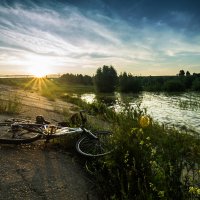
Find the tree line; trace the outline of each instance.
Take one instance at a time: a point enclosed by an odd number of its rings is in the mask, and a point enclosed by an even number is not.
[[[130,73],[124,72],[119,75],[113,66],[108,66],[104,65],[104,66],[97,69],[96,73],[93,77],[86,75],[84,76],[80,74],[75,75],[71,74],[65,74],[60,77],[60,80],[68,83],[75,84],[94,85],[97,92],[112,92],[117,91],[126,93],[130,92],[151,91],[160,91],[175,92],[188,91],[186,90],[195,91],[200,91],[200,73],[194,73],[192,74],[188,71],[180,70],[176,76],[134,76]]]
[[[76,75],[69,73],[65,74],[63,74],[59,79],[61,80],[59,81],[65,82],[69,84],[79,84],[88,85],[92,85],[93,83],[93,78],[91,76],[85,75],[84,76],[81,74],[74,74]]]

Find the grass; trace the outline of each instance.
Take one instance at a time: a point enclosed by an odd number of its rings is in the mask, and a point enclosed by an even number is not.
[[[81,94],[90,92],[94,92],[94,90],[93,86],[82,85],[65,83],[62,82],[58,79],[32,78],[0,78],[0,84],[9,85],[9,86],[18,87],[18,88],[34,92],[37,92],[46,97],[50,100],[55,100],[56,98],[60,98],[64,94],[66,93],[71,95],[74,94]]]
[[[5,114],[15,114],[19,113],[19,112],[21,108],[21,102],[18,96],[16,95],[9,95],[7,100],[2,100],[4,99],[0,98],[0,113]]]
[[[109,123],[114,133],[110,144],[114,150],[113,153],[99,159],[87,160],[87,164],[86,168],[93,176],[102,199],[169,199],[198,199],[200,195],[200,141],[198,135],[191,135],[186,132],[182,132],[162,126],[146,115],[145,110],[140,110],[140,108],[131,108],[127,106],[121,112],[117,113],[100,104],[96,104],[88,105],[89,110],[99,118]],[[144,119],[148,119],[145,123]],[[96,119],[96,124],[99,122]]]
[[[99,159],[87,160],[86,170],[93,176],[102,199],[150,199],[164,199],[168,200],[173,199],[198,199],[200,195],[200,136],[196,134],[192,134],[185,131],[180,132],[175,129],[162,126],[146,115],[146,110],[142,110],[138,107],[132,108],[126,105],[123,105],[124,110],[117,113],[109,108],[104,104],[96,102],[88,104],[76,97],[65,95],[64,100],[78,105],[87,110],[96,117],[96,125],[103,120],[109,124],[114,134],[110,144],[114,150],[113,153]],[[103,128],[102,123],[99,127]],[[144,119],[148,119],[146,123]]]

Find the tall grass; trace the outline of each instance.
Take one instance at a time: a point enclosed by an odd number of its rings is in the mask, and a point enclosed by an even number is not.
[[[112,139],[111,144],[114,151],[107,156],[97,160],[91,160],[87,166],[92,166],[93,171],[93,175],[96,180],[97,186],[100,192],[102,199],[176,199],[198,199],[200,196],[200,140],[198,135],[191,135],[186,132],[179,132],[175,129],[171,129],[161,126],[148,116],[144,117],[148,120],[147,126],[143,123],[141,123],[142,116],[146,116],[145,111],[136,108],[134,109],[127,107],[121,113],[113,113],[111,118],[114,133]]]
[[[117,199],[121,200],[128,199],[144,200],[164,199],[168,200],[181,199],[200,199],[200,135],[191,134],[186,131],[182,132],[176,130],[159,124],[146,115],[146,111],[142,110],[138,107],[132,108],[127,105],[121,106],[125,109],[117,113],[104,104],[96,102],[88,104],[75,97],[68,97],[64,99],[87,109],[90,113],[94,114],[109,123],[112,128],[113,134],[110,144],[114,151],[105,157],[98,159],[94,159],[87,161],[86,169],[92,174],[96,182],[97,189],[98,189],[102,199]]]
[[[9,94],[8,99],[5,100],[1,98],[1,95],[0,98],[0,113],[3,114],[15,114],[20,112],[22,104],[21,105],[21,101],[17,95],[10,95]]]

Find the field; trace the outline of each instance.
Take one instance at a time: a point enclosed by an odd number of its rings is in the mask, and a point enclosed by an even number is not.
[[[52,105],[54,104],[58,106],[58,101],[62,102],[62,108],[64,106],[67,110],[54,109],[53,105],[51,111],[58,114],[62,117],[66,117],[66,115],[79,109],[87,109],[89,113],[89,118],[96,120],[92,125],[98,127],[105,127],[111,129],[113,133],[110,143],[113,149],[112,153],[99,159],[92,159],[85,161],[85,169],[91,176],[95,180],[96,190],[101,195],[101,199],[198,199],[200,195],[200,144],[199,135],[188,133],[185,129],[181,132],[175,129],[165,126],[165,124],[162,126],[156,122],[148,115],[145,110],[139,107],[133,108],[128,105],[123,105],[123,109],[117,113],[113,110],[108,108],[105,104],[97,102],[89,104],[86,103],[73,94],[78,94],[88,92],[92,92],[95,90],[90,86],[72,85],[62,84],[58,81],[54,79],[52,80],[22,80],[9,82],[5,83],[11,85],[10,90],[16,87],[28,96],[34,95],[34,97],[42,95],[44,97],[40,97],[36,101],[40,105],[44,105],[48,108],[47,102]],[[17,105],[24,102],[23,98],[21,98]],[[17,102],[12,98],[6,102]],[[20,113],[17,109],[13,109],[13,113]]]

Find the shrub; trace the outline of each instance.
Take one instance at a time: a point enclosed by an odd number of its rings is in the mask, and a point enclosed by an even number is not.
[[[21,102],[18,96],[17,95],[13,96],[9,95],[8,99],[6,100],[4,100],[0,99],[0,113],[5,114],[12,114],[19,113],[19,112],[21,108]]]
[[[168,92],[180,92],[185,90],[184,84],[179,80],[169,80],[167,81],[166,81],[164,85],[164,89]]]
[[[98,187],[101,193],[101,198],[104,199],[160,199],[188,199],[194,196],[191,187],[195,188],[195,195],[197,195],[200,179],[199,173],[200,159],[200,142],[196,136],[185,133],[181,133],[174,129],[168,129],[159,125],[147,116],[140,118],[145,115],[145,112],[139,109],[134,109],[126,108],[125,110],[117,114],[115,112],[115,118],[113,118],[113,131],[114,133],[111,141],[114,151],[110,154],[100,159],[90,160],[89,165],[93,167],[93,174],[97,182]],[[146,124],[144,127],[144,119]]]
[[[192,89],[195,91],[200,91],[200,79],[195,79],[192,84]]]
[[[125,72],[119,76],[119,90],[122,92],[138,92],[142,90],[142,87],[140,82],[138,78],[131,75],[132,74],[127,75]]]

